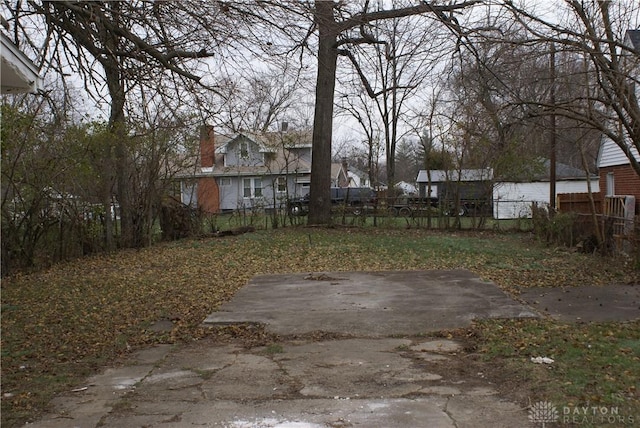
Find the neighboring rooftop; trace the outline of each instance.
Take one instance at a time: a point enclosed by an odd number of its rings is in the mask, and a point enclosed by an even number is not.
[[[640,55],[640,30],[636,29],[637,30],[627,30],[626,33],[626,38],[633,49]]]
[[[457,181],[466,182],[499,180],[506,181],[548,181],[550,178],[550,161],[547,159],[539,159],[538,163],[533,161],[517,179],[505,179],[505,177],[494,177],[492,168],[483,169],[441,170],[420,170],[416,180],[419,183],[425,183],[429,181],[426,173],[430,173],[430,181],[433,183],[439,183],[448,181],[457,182]],[[583,180],[587,178],[587,174],[583,169],[577,168],[567,164],[556,162],[556,180],[575,180],[579,179]]]
[[[1,80],[1,86],[0,91],[2,94],[23,93],[35,93],[41,86],[41,80],[38,69],[32,61],[7,37],[0,32],[1,50],[0,48],[1,66],[0,72]]]
[[[453,181],[469,182],[474,181],[488,181],[493,179],[493,170],[490,168],[486,169],[473,169],[451,170],[420,170],[416,180],[418,182],[428,182],[430,181],[436,183],[440,182]]]

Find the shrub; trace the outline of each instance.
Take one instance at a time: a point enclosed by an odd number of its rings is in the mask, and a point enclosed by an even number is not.
[[[532,208],[533,220],[533,231],[536,236],[548,244],[564,245],[569,247],[573,246],[579,242],[585,234],[579,232],[577,217],[576,213],[555,213],[551,212],[548,206],[541,206],[537,204],[533,204]]]

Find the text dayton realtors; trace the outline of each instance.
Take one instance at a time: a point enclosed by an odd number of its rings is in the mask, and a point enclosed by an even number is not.
[[[620,424],[633,426],[636,420],[633,415],[626,415],[620,412],[618,407],[590,406],[563,406],[561,418],[562,423],[585,424],[583,423],[600,424]]]

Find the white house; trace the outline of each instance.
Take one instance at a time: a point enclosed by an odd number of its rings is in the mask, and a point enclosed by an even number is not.
[[[215,135],[211,126],[205,126],[201,129],[200,144],[200,164],[196,172],[190,172],[180,175],[181,191],[181,202],[191,206],[198,206],[208,213],[226,212],[241,209],[264,209],[279,208],[285,204],[287,198],[302,196],[309,192],[311,161],[311,137],[309,133],[296,131],[254,134],[249,132],[241,132],[228,138]]]
[[[349,165],[347,159],[344,157],[340,163],[331,163],[331,187],[370,187],[370,184],[367,175],[361,171]]]

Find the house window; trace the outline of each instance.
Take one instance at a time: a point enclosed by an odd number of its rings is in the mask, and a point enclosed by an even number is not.
[[[286,191],[287,186],[286,183],[286,177],[282,176],[281,176],[277,178],[276,186],[278,194],[279,193],[285,193]]]
[[[248,142],[244,141],[242,142],[240,142],[240,158],[244,159],[248,158],[249,154],[249,147]]]
[[[252,196],[251,193],[251,179],[245,178],[243,181],[243,197],[245,198],[249,198]]]
[[[262,182],[262,178],[244,178],[243,181],[243,197],[246,198],[262,197],[263,195]]]
[[[221,178],[220,179],[220,186],[230,186],[231,184],[231,178],[225,177]]]
[[[615,195],[615,186],[614,173],[612,172],[608,172],[606,178],[606,194],[607,196],[611,196]]]
[[[255,178],[254,180],[253,178],[254,190],[254,197],[261,197],[263,196],[262,189],[262,180],[259,178]]]

